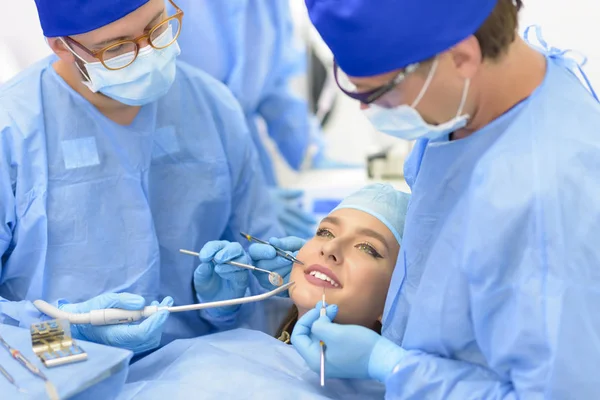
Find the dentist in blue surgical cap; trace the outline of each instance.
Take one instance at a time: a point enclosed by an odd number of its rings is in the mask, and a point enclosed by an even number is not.
[[[597,399],[600,388],[597,367],[600,356],[600,247],[600,104],[579,63],[569,53],[547,45],[537,30],[537,39],[527,31],[531,44],[516,35],[521,0],[307,0],[310,18],[335,55],[338,84],[345,93],[362,102],[362,108],[377,129],[401,139],[418,140],[405,168],[406,178],[412,189],[399,261],[395,269],[384,312],[382,336],[362,327],[339,325],[316,309],[299,319],[291,341],[313,369],[319,369],[320,340],[326,344],[326,372],[329,377],[378,379],[386,384],[387,399]],[[282,268],[282,261],[263,248],[254,247],[249,252],[261,267]]]
[[[235,297],[239,291],[239,282],[252,277],[236,275],[236,282],[201,293],[194,278],[197,262],[178,253],[178,248],[200,248],[211,239],[236,240],[241,229],[262,237],[283,234],[272,212],[266,185],[257,168],[258,160],[242,111],[228,89],[209,76],[176,60],[180,52],[177,39],[185,20],[183,11],[173,1],[153,0],[36,0],[41,26],[54,55],[34,65],[0,88],[0,322],[24,327],[45,317],[31,303],[41,298],[68,312],[82,313],[101,308],[141,309],[145,304],[187,304],[226,296]],[[100,326],[74,325],[74,337],[125,348],[140,354],[178,338],[195,337],[236,323],[193,312],[170,315],[163,311],[136,325]],[[203,261],[210,262],[211,253]]]

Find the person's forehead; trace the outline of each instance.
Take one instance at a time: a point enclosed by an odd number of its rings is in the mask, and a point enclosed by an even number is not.
[[[140,34],[140,30],[142,30],[160,13],[165,10],[165,4],[163,0],[151,0],[139,8],[122,18],[102,27],[86,33],[78,35],[74,35],[73,38],[81,42],[94,43],[99,43],[105,41],[109,41],[115,38],[124,37],[129,37],[133,38]]]
[[[386,243],[389,247],[396,241],[392,233],[383,222],[366,212],[350,208],[345,208],[337,210],[328,215],[330,217],[339,220],[341,225],[343,225],[346,230],[353,232],[357,232],[363,229],[371,230],[384,237]]]

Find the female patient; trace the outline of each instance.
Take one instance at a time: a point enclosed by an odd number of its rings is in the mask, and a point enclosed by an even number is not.
[[[327,302],[339,306],[336,322],[347,324],[356,324],[378,330],[388,288],[399,251],[409,195],[397,191],[388,185],[377,184],[365,187],[347,198],[321,222],[315,236],[303,245],[297,256],[305,265],[295,264],[288,278],[296,283],[289,291],[293,306],[275,336],[288,344],[291,332],[299,316],[314,308],[325,292]],[[130,372],[126,390],[121,398],[159,398],[163,395],[171,397],[201,390],[203,398],[239,398],[242,392],[245,398],[345,398],[383,398],[384,387],[375,381],[328,380],[324,389],[319,386],[319,378],[306,364],[292,346],[286,346],[268,335],[254,330],[238,329],[188,340],[178,340],[133,365]],[[230,260],[247,263],[251,261],[238,243],[214,242],[212,254],[204,248],[200,257],[206,269],[204,275],[205,285],[195,276],[196,289],[244,285],[242,293],[256,283],[249,272],[221,263]],[[243,314],[255,318],[264,311],[263,302],[236,308],[205,310],[216,322],[239,318]],[[211,301],[215,299],[213,294],[198,291],[199,301]]]
[[[298,318],[312,309],[325,293],[327,303],[338,305],[339,311],[335,321],[342,324],[352,324],[364,326],[380,332],[381,327],[380,320],[392,274],[398,256],[408,200],[408,195],[397,191],[388,185],[376,184],[367,187],[348,197],[327,217],[322,220],[314,238],[308,241],[296,255],[305,265],[295,264],[290,275],[290,280],[296,283],[288,292],[294,304],[276,336],[287,343]]]
[[[289,262],[281,257],[283,269],[275,271],[296,283],[288,292],[295,305],[281,330],[289,333],[298,317],[314,307],[325,291],[327,303],[339,305],[336,323],[355,324],[375,329],[379,327],[379,319],[383,311],[386,295],[399,250],[409,195],[395,190],[392,186],[383,184],[372,184],[349,196],[321,222],[314,237],[305,243],[297,238],[282,239],[305,244],[295,256],[305,264],[295,264],[290,272]],[[248,264],[253,263],[240,244],[223,241],[214,241],[206,244],[200,252],[201,263],[193,276],[198,302],[208,302],[243,297],[249,291],[253,293],[260,291],[258,283],[268,289],[273,289],[263,273],[250,274],[247,270],[223,263],[232,261]],[[252,313],[247,311],[255,306],[243,306],[239,305],[205,310],[201,315],[218,328],[238,327],[241,319],[245,320]],[[275,257],[273,248],[266,245],[254,245],[267,253],[271,251]]]

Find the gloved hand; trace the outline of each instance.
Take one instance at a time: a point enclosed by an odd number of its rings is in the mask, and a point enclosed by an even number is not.
[[[394,343],[365,327],[354,325],[343,325],[332,323],[338,311],[337,306],[333,305],[327,306],[327,316],[319,317],[321,302],[316,307],[305,314],[296,324],[291,337],[292,343],[298,352],[305,360],[312,370],[318,372],[320,368],[320,341],[324,342],[326,346],[325,360],[326,360],[325,370],[327,378],[366,379],[374,379],[384,382],[403,358],[405,351]]]
[[[254,266],[277,273],[284,279],[284,283],[289,282],[290,274],[293,266],[292,262],[282,257],[278,256],[274,248],[270,245],[258,244],[252,244],[249,249],[249,254],[253,261]],[[287,237],[282,239],[270,238],[269,243],[295,256],[297,255],[299,250],[304,246],[306,240],[296,237]],[[264,273],[254,272],[254,274],[261,286],[268,290],[273,290],[276,288],[268,281],[268,274]],[[288,291],[286,291],[278,295],[282,297],[289,297]]]
[[[314,226],[317,222],[313,216],[301,209],[299,202],[304,193],[302,190],[294,190],[279,188],[271,188],[270,193],[275,209],[276,214],[287,235],[296,236],[303,238],[310,238],[314,233]]]
[[[209,302],[226,300],[244,297],[246,291],[249,286],[249,270],[227,264],[224,262],[233,261],[250,265],[250,259],[240,244],[226,241],[211,241],[206,244],[199,253],[201,263],[194,272],[194,285],[198,302]],[[215,317],[220,318],[234,315],[241,305],[206,309],[205,312]]]
[[[154,349],[160,345],[164,325],[169,315],[169,311],[160,311],[139,323],[100,326],[88,325],[72,325],[72,334],[74,338],[131,350],[135,353],[142,353]],[[87,313],[93,310],[109,308],[119,308],[127,310],[139,310],[145,307],[145,301],[143,297],[127,293],[110,293],[95,297],[85,302],[72,304],[59,304],[59,309],[72,313]],[[161,307],[169,307],[173,305],[172,297],[166,297],[160,304],[155,301],[150,305],[157,305]]]

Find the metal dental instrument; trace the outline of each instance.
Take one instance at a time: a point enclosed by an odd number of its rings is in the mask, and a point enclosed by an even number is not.
[[[229,261],[224,263],[227,264],[238,267],[261,272],[269,274],[268,278],[270,283],[275,286],[280,287],[283,283],[283,279],[278,273],[259,268],[255,267],[251,265],[240,263],[232,261]],[[181,253],[198,257],[200,253],[190,251],[188,250],[180,249]]]
[[[323,388],[325,385],[325,345],[323,341],[320,341],[320,383]],[[322,302],[322,306],[320,310],[320,315],[321,317],[326,315],[325,291],[325,288],[323,288]]]
[[[33,364],[28,360],[16,349],[12,347],[4,340],[2,336],[0,336],[0,343],[6,348],[13,358],[23,365],[27,369],[33,374],[46,381],[48,380],[46,376],[40,371],[38,367]]]
[[[4,339],[0,334],[0,342],[7,350],[15,360],[16,360],[30,372],[44,381],[47,394],[51,400],[58,400],[59,398],[56,388],[52,383],[38,367],[32,363],[26,358],[16,349],[10,346]]]
[[[281,249],[263,240],[257,238],[246,233],[242,232],[239,233],[246,239],[251,242],[253,241],[261,244],[265,244],[270,246],[274,248],[277,254],[278,255],[294,263],[301,264],[299,265],[304,265],[304,263],[292,255]]]
[[[22,393],[27,393],[27,391],[19,387],[15,380],[5,368],[0,365],[0,372],[11,384],[15,386],[18,391]]]
[[[295,282],[291,281],[269,292],[258,295],[228,300],[220,301],[169,307],[147,306],[140,310],[107,309],[93,310],[88,313],[70,313],[63,311],[52,305],[42,300],[36,300],[32,303],[39,311],[55,319],[66,319],[72,324],[110,325],[131,323],[150,316],[160,311],[166,310],[172,313],[222,307],[250,303],[265,300],[289,289]]]

